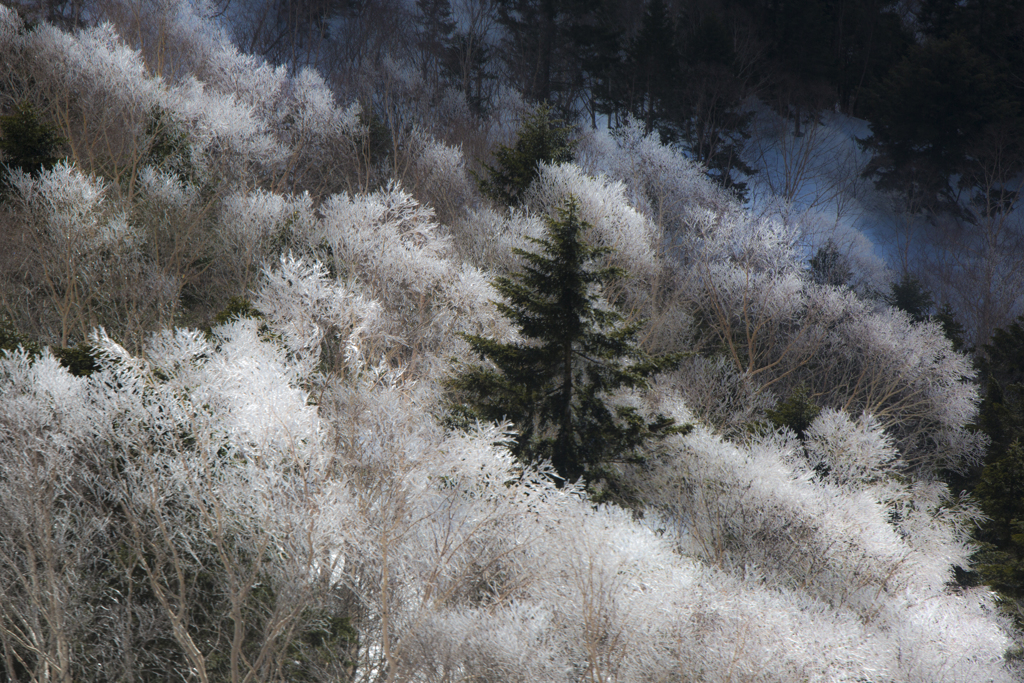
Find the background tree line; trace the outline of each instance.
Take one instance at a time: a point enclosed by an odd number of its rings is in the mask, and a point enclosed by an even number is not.
[[[658,130],[664,140],[681,144],[718,182],[743,194],[745,176],[753,171],[740,155],[751,132],[750,103],[756,97],[790,120],[797,137],[821,112],[838,110],[870,121],[873,134],[863,141],[873,154],[865,173],[882,189],[898,192],[911,212],[938,212],[976,221],[1014,206],[1022,161],[1020,133],[1024,100],[1024,5],[1018,0],[918,0],[914,2],[831,0],[492,0],[303,0],[216,0],[216,11],[240,48],[293,69],[316,66],[344,97],[356,96],[389,125],[397,125],[394,97],[375,75],[386,60],[409,66],[435,101],[449,90],[459,91],[477,114],[485,115],[509,104],[501,92],[511,88],[530,103],[549,102],[566,120],[621,125],[627,115],[640,119],[648,132]],[[131,3],[32,1],[15,3],[26,16],[72,26],[88,18],[125,11]],[[155,52],[164,49],[156,35],[146,40]]]

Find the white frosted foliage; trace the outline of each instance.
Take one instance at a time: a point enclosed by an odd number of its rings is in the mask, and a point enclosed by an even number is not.
[[[272,327],[281,335],[300,377],[308,377],[313,373],[321,359],[321,343],[329,336],[337,337],[343,347],[344,361],[350,365],[361,361],[361,341],[380,314],[380,306],[353,289],[329,279],[325,268],[319,263],[306,264],[303,260],[290,256],[282,256],[276,268],[264,270],[265,282],[257,293],[254,304],[267,318]]]
[[[701,167],[686,157],[681,150],[661,143],[657,132],[645,133],[643,122],[631,118],[624,126],[610,135],[602,134],[598,136],[598,147],[602,149],[588,167],[624,183],[630,200],[636,208],[646,214],[670,235],[679,235],[699,222],[702,214],[708,211],[716,215],[734,214],[736,208],[728,193],[712,183],[704,174]]]
[[[273,252],[286,242],[293,233],[302,233],[313,220],[312,198],[307,194],[292,197],[261,190],[249,193],[235,193],[225,197],[220,206],[221,239],[226,243],[229,261],[240,284],[246,287],[252,287],[266,262],[271,259]]]
[[[589,176],[577,166],[571,164],[541,165],[539,175],[526,194],[524,202],[530,209],[558,220],[558,210],[563,207],[571,195],[579,202],[580,218],[593,226],[593,234],[587,237],[599,246],[612,249],[615,263],[627,269],[632,277],[650,279],[657,274],[658,258],[655,230],[648,219],[634,209],[626,199],[625,187],[622,183]]]
[[[155,74],[154,57],[105,24],[70,33],[45,25],[26,32],[10,8],[0,7],[0,76],[32,78],[42,113],[68,136],[71,159],[33,177],[15,172],[7,228],[32,249],[3,279],[3,303],[64,345],[87,339],[99,368],[86,378],[73,376],[50,350],[2,352],[0,367],[0,639],[8,669],[31,668],[30,680],[140,680],[143,667],[194,680],[622,682],[692,681],[934,683],[1011,682],[1005,655],[1015,639],[988,590],[952,587],[954,567],[969,567],[978,509],[938,480],[937,470],[971,465],[982,451],[972,367],[933,323],[922,324],[853,290],[810,281],[799,222],[752,216],[707,180],[702,169],[633,120],[613,134],[592,133],[577,164],[543,165],[519,209],[478,209],[461,148],[417,116],[431,109],[421,76],[397,58],[379,64],[380,88],[397,99],[390,161],[403,177],[388,180],[386,165],[365,159],[367,128],[358,105],[341,106],[330,82],[312,69],[288,70],[233,47],[212,18],[212,4],[163,2],[138,7],[140,20],[161,16],[175,61]],[[689,354],[648,389],[609,398],[609,405],[669,416],[693,429],[665,437],[642,465],[614,464],[645,506],[635,511],[595,505],[580,484],[561,482],[548,462],[528,466],[513,460],[511,424],[453,425],[444,385],[455,360],[472,360],[462,332],[529,344],[499,312],[492,280],[524,266],[512,250],[529,247],[570,195],[593,230],[588,235],[626,275],[603,299],[643,325],[641,344]],[[187,318],[206,325],[216,311],[184,308],[186,285],[213,299],[242,293],[257,312],[202,331],[174,326]],[[799,396],[821,409],[802,434],[774,429],[768,410]],[[510,142],[523,101],[508,89],[493,97],[490,139]],[[474,122],[463,97],[448,94],[443,115]],[[157,141],[171,143],[170,160],[151,153]]]
[[[890,473],[898,455],[878,422],[869,415],[864,415],[855,423],[845,413],[829,408],[818,416],[806,432],[805,451],[809,466],[813,469],[823,472],[825,477],[841,486],[858,487],[869,484]]]
[[[318,218],[300,238],[309,251],[330,262],[341,279],[350,278],[360,283],[373,298],[381,303],[384,312],[378,332],[386,336],[390,343],[421,360],[423,351],[434,351],[455,342],[454,333],[461,330],[504,330],[508,324],[494,319],[491,287],[477,270],[453,261],[450,241],[436,221],[433,210],[421,204],[397,185],[366,195],[334,195],[320,208]]]

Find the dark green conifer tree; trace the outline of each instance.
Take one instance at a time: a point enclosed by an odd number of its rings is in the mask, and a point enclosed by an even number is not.
[[[890,284],[890,294],[885,297],[886,303],[909,314],[914,322],[922,322],[928,320],[934,305],[934,301],[932,295],[915,276],[905,273],[899,282]]]
[[[59,160],[58,151],[65,141],[57,132],[53,126],[41,120],[30,103],[21,102],[12,114],[0,117],[0,161],[10,169],[20,169],[26,173],[33,175],[53,167]],[[7,174],[5,171],[0,174],[5,185]]]
[[[525,117],[520,126],[517,139],[513,146],[500,145],[494,154],[496,166],[484,164],[486,177],[477,179],[481,192],[504,207],[518,204],[522,194],[537,176],[539,163],[564,163],[572,161],[575,147],[571,129],[552,115],[550,107],[544,104]]]
[[[506,302],[498,304],[499,311],[519,329],[525,341],[507,344],[479,336],[465,336],[474,351],[491,365],[469,365],[450,382],[454,411],[468,418],[489,421],[512,420],[519,433],[511,451],[524,464],[549,460],[560,475],[571,482],[581,477],[589,484],[605,480],[607,498],[621,502],[629,496],[619,489],[612,464],[642,461],[645,443],[682,430],[672,419],[660,415],[649,421],[631,407],[609,405],[608,395],[616,390],[646,387],[651,377],[679,363],[680,355],[651,356],[638,347],[637,337],[641,322],[625,324],[619,312],[598,304],[598,288],[623,275],[618,268],[597,266],[595,261],[610,250],[587,245],[583,237],[589,225],[580,219],[578,202],[571,197],[557,220],[549,219],[546,238],[532,240],[538,251],[515,250],[525,263],[521,272],[493,281]]]
[[[457,25],[453,16],[449,0],[416,0],[418,29],[417,34],[417,43],[420,53],[420,65],[423,78],[436,88],[443,79],[449,79],[457,76],[456,35]]]
[[[559,24],[558,19],[562,3],[558,0],[498,0],[497,5],[499,22],[507,32],[510,39],[506,48],[508,67],[513,80],[528,99],[540,102],[550,101],[552,94],[552,74],[559,34]]]
[[[1011,614],[1020,627],[1024,627],[1024,501],[1024,319],[1019,319],[1006,328],[997,330],[981,356],[980,364],[983,381],[983,399],[979,414],[979,428],[991,439],[984,465],[972,494],[987,517],[974,534],[981,547],[974,559],[975,576],[967,577],[967,582],[979,580],[997,590],[1005,600]]]
[[[625,40],[622,25],[616,16],[616,5],[613,0],[603,0],[594,6],[588,21],[576,24],[573,28],[573,40],[575,44],[586,93],[590,100],[588,106],[592,127],[597,128],[597,114],[609,115],[609,125],[613,114],[617,114],[623,105],[623,64],[621,48]]]
[[[739,177],[753,175],[756,171],[742,160],[741,152],[749,135],[753,115],[743,104],[749,91],[745,79],[739,72],[730,29],[725,20],[716,14],[708,14],[691,26],[682,44],[681,85],[677,89],[677,97],[670,126],[662,126],[662,136],[669,140],[677,134],[679,140],[704,167],[709,178],[733,192],[743,201],[746,197],[746,184]]]
[[[505,75],[529,101],[550,103],[561,111],[568,112],[574,109],[578,95],[580,54],[576,38],[579,27],[589,22],[595,3],[584,0],[497,0],[495,4],[497,10],[496,18],[506,35],[503,45]]]
[[[973,347],[969,347],[965,337],[965,326],[957,320],[951,304],[945,302],[932,317],[933,321],[938,323],[942,328],[945,336],[952,344],[955,351],[973,356],[974,351]]]
[[[946,212],[967,218],[962,201],[974,195],[979,163],[985,163],[987,140],[997,133],[1019,131],[1022,119],[1021,103],[1012,96],[1015,89],[1009,82],[1009,72],[959,33],[947,39],[931,39],[913,49],[864,100],[873,133],[863,143],[874,154],[863,175],[874,178],[876,187],[902,195],[910,211]],[[1000,165],[1018,172],[1024,162],[1018,155],[1006,155],[1007,145],[1001,145]]]
[[[833,241],[829,239],[826,244],[821,246],[809,261],[811,280],[818,284],[836,286],[842,286],[848,284],[853,275],[847,259],[839,250]]]
[[[855,2],[836,2],[832,0],[741,0],[749,8],[764,50],[755,68],[766,77],[762,84],[770,94],[765,100],[782,115],[794,118],[794,132],[800,131],[801,117],[813,116],[824,107],[831,109],[837,102],[846,110],[855,108],[862,90],[875,84],[903,54],[913,39],[892,3],[885,0],[859,0]]]
[[[821,412],[821,408],[814,401],[808,388],[803,385],[795,387],[786,400],[778,402],[774,408],[766,410],[766,417],[778,429],[789,428],[802,440],[806,432]]]

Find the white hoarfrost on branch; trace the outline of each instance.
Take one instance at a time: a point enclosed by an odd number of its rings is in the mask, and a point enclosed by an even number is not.
[[[558,220],[557,211],[565,206],[568,197],[575,197],[579,204],[579,218],[592,226],[593,232],[586,237],[597,246],[612,249],[609,261],[629,272],[630,277],[639,279],[646,284],[658,276],[659,256],[655,228],[648,219],[633,208],[626,199],[625,186],[620,182],[590,176],[574,164],[545,165],[540,167],[538,176],[524,196],[524,204],[531,210]]]
[[[282,338],[300,378],[309,378],[319,367],[324,340],[340,342],[341,367],[356,368],[363,360],[361,348],[363,339],[374,327],[381,313],[379,305],[344,283],[330,280],[325,268],[319,263],[308,264],[290,255],[281,257],[277,268],[265,270],[263,284],[256,294],[254,305],[266,317],[267,321]]]
[[[288,243],[293,233],[301,234],[309,230],[308,225],[314,218],[312,198],[307,194],[295,196],[282,195],[262,190],[247,193],[234,193],[224,198],[220,205],[221,238],[227,246],[227,260],[232,266],[232,274],[244,291],[253,288],[264,264],[272,261],[275,253]]]
[[[442,350],[459,341],[455,332],[485,329],[496,331],[507,330],[507,323],[494,314],[491,288],[475,269],[453,261],[449,241],[435,220],[433,210],[419,203],[397,185],[366,195],[337,195],[329,198],[319,210],[318,220],[298,240],[310,253],[330,264],[340,279],[354,279],[382,306],[382,331],[391,346],[386,352],[406,360],[415,359],[422,362],[424,352],[436,353],[436,358],[445,358]]]
[[[607,173],[611,178],[625,183],[629,202],[672,236],[683,233],[698,221],[701,214],[708,211],[720,216],[738,212],[739,208],[727,192],[708,180],[700,166],[688,158],[677,148],[662,144],[657,132],[646,133],[642,122],[631,118],[620,128],[610,134],[600,133],[594,141],[595,147],[585,165],[586,170],[596,174]]]

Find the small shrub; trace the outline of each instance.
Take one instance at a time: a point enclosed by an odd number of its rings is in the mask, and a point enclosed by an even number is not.
[[[98,367],[96,349],[91,345],[83,342],[74,347],[59,347],[50,349],[57,359],[72,375],[80,377],[88,376],[100,369]]]

